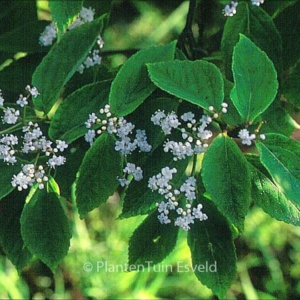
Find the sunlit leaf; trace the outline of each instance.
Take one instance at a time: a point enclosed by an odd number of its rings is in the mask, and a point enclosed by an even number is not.
[[[145,64],[147,63],[172,60],[174,56],[176,43],[173,42],[163,46],[155,46],[141,50],[127,60],[119,71],[112,84],[109,99],[109,103],[111,107],[111,111],[118,116],[125,116],[132,112],[153,92],[155,88],[148,76],[147,69]]]
[[[226,75],[228,79],[232,79],[232,58],[234,46],[236,45],[239,40],[239,35],[244,34],[249,38],[261,49],[266,52],[268,56],[273,62],[280,77],[282,68],[282,44],[281,37],[270,16],[262,8],[244,1],[238,3],[236,15],[227,19],[224,29],[222,38],[221,47],[222,53],[224,57]],[[253,62],[249,56],[246,60]],[[257,65],[258,61],[253,64]]]
[[[96,41],[103,24],[103,16],[89,23],[86,23],[71,30],[65,33],[60,41],[55,44],[44,58],[33,74],[32,81],[33,85],[37,88],[40,94],[34,101],[35,107],[47,113],[58,99],[64,86],[76,71],[80,65],[86,58]]]
[[[239,112],[244,122],[251,122],[264,111],[265,111],[275,98],[278,86],[276,71],[271,61],[264,52],[259,49],[252,41],[242,34],[239,41],[234,49],[233,60],[233,73],[235,85],[231,92],[231,99]]]
[[[284,196],[284,195],[274,183],[264,173],[259,170],[260,166],[251,156],[248,160],[251,164],[250,166],[252,181],[252,187],[251,192],[253,201],[263,209],[267,213],[272,217],[280,221],[284,221],[284,222],[298,226],[300,225],[300,209],[291,201]]]
[[[85,123],[89,117],[89,114],[99,112],[99,109],[108,103],[108,97],[111,81],[102,81],[86,85],[75,91],[64,100],[55,113],[51,121],[49,132],[49,136],[54,140],[58,139],[63,140],[69,143],[84,135],[87,131]]]
[[[300,207],[300,144],[294,140],[278,134],[266,135],[266,142],[258,141],[257,140],[256,145],[260,153],[260,161],[268,171],[279,189],[285,196],[287,198],[299,207]]]
[[[250,202],[250,173],[247,166],[247,162],[236,143],[226,136],[219,135],[214,140],[206,152],[202,164],[202,177],[204,185],[207,191],[211,196],[213,201],[221,213],[232,223],[237,227],[240,232],[243,230],[243,226],[244,220],[249,208]]]
[[[211,63],[204,61],[183,61],[175,60],[171,62],[167,62],[148,64],[147,65],[151,80],[153,81],[156,86],[169,93],[206,109],[213,105],[215,109],[220,109],[224,96],[222,75],[217,67]]]
[[[51,12],[51,14],[56,24],[58,31],[58,36],[60,37],[66,30],[71,24],[74,20],[74,19],[79,13],[82,7],[83,1],[84,0],[73,0],[71,1],[49,1],[49,5]]]

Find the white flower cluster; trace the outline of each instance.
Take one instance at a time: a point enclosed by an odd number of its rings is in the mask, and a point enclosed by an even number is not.
[[[17,162],[15,155],[16,150],[15,152],[14,146],[18,144],[18,138],[15,136],[11,134],[9,135],[2,135],[1,139],[0,140],[0,159],[7,163],[8,164],[13,164]]]
[[[4,116],[1,117],[4,124],[16,124],[20,116],[20,111],[17,109],[9,107],[1,108],[4,112]],[[39,95],[39,93],[35,86],[31,88],[29,85],[25,88],[29,93],[29,95],[25,97],[21,93],[20,95],[16,102],[21,108],[22,108],[27,105],[28,105],[28,100],[30,96],[30,95],[35,98]],[[5,101],[2,94],[1,89],[0,91],[0,106],[3,106]]]
[[[85,23],[93,21],[94,19],[95,9],[82,7],[78,17],[76,19],[68,28],[69,31]],[[57,37],[57,33],[55,23],[51,22],[47,27],[46,25],[44,32],[40,35],[39,41],[42,46],[49,46],[53,44],[53,42]],[[100,65],[102,60],[100,54],[99,56],[100,50],[96,49],[91,51],[89,55],[85,60],[79,67],[77,71],[81,74],[84,72],[84,69],[92,67],[96,65]],[[99,34],[97,41],[97,43],[100,49],[104,46],[104,41]]]
[[[17,123],[18,119],[20,115],[20,111],[13,108],[8,107],[4,109],[4,116],[1,117],[4,124],[13,124]]]
[[[53,168],[63,165],[66,161],[65,157],[57,154],[63,152],[68,146],[65,141],[57,140],[54,147],[52,146],[53,142],[47,139],[43,134],[38,124],[31,121],[27,125],[22,127],[22,131],[23,135],[21,144],[19,143],[20,139],[16,135],[3,133],[10,132],[10,128],[4,130],[0,136],[0,159],[8,164],[15,164],[17,160],[16,154],[27,155],[25,154],[31,155],[35,153],[39,155],[42,154],[49,158],[45,165],[46,166],[40,165],[24,164],[20,173],[14,176],[11,183],[13,187],[18,187],[18,190],[26,189],[37,181],[39,188],[44,188],[44,182],[48,181],[48,178],[45,174],[44,167]],[[2,118],[4,124],[16,124],[20,117],[20,126],[24,120],[19,116],[21,115],[20,111],[10,107],[3,107],[4,115]],[[16,103],[22,108],[28,104],[29,96],[36,97],[40,94],[37,89],[28,85],[25,89],[30,93],[27,97],[20,95]],[[2,100],[3,104],[4,100],[1,93]]]
[[[165,200],[159,203],[156,203],[159,212],[158,219],[162,224],[168,224],[172,222],[170,218],[170,211],[175,211],[179,217],[176,217],[174,221],[174,225],[179,227],[186,231],[190,230],[190,224],[193,224],[195,219],[202,221],[208,219],[207,215],[202,212],[202,205],[198,204],[197,208],[192,208],[191,204],[196,198],[196,179],[193,177],[188,177],[179,189],[174,189],[170,181],[173,179],[173,174],[177,173],[177,169],[175,168],[170,169],[169,167],[164,167],[166,168],[162,168],[160,173],[151,177],[148,182],[148,187],[153,191],[157,191],[160,195],[164,195]],[[186,201],[185,207],[180,207],[179,204],[178,199],[184,197]]]
[[[100,114],[105,116],[104,118],[100,118],[94,113],[90,114],[89,119],[85,122],[86,128],[91,128],[95,124],[99,124],[102,126],[96,131],[93,129],[89,129],[85,136],[85,140],[91,144],[93,143],[96,133],[100,135],[102,132],[106,131],[110,134],[115,134],[118,139],[115,144],[115,150],[120,152],[122,155],[126,156],[130,154],[138,148],[141,152],[150,152],[152,147],[148,144],[145,130],[136,129],[136,133],[133,139],[132,134],[136,126],[122,117],[113,117],[110,111],[110,106],[106,105],[104,108],[100,109]]]
[[[26,164],[22,166],[22,171],[18,173],[19,174],[13,176],[12,181],[11,183],[13,187],[17,187],[18,190],[21,191],[24,189],[26,189],[31,186],[35,183],[37,182],[39,187],[39,189],[44,189],[44,183],[48,181],[49,180],[45,173],[44,167],[41,165],[37,166],[37,167],[33,164]]]
[[[223,15],[227,17],[231,17],[235,15],[237,11],[236,9],[238,5],[238,2],[232,1],[231,2],[231,3],[226,5],[222,11]],[[264,0],[251,0],[251,4],[254,5],[259,6],[264,3]]]
[[[28,84],[25,89],[30,93],[33,98],[36,98],[39,94],[40,96],[40,94],[37,89],[36,87],[30,87]]]
[[[235,15],[237,11],[236,9],[238,5],[238,2],[231,1],[231,3],[226,5],[223,10],[223,15],[227,17],[231,17]]]
[[[259,5],[264,3],[264,0],[251,0],[252,5],[261,6]]]
[[[88,56],[85,60],[79,67],[77,71],[81,74],[84,72],[84,69],[92,67],[96,65],[100,65],[101,63],[102,58],[101,57],[99,54],[101,52],[97,49],[96,49],[92,51],[94,52],[90,52],[91,56]]]
[[[68,29],[70,30],[74,29],[74,28],[82,25],[85,23],[91,22],[94,20],[95,10],[90,7],[91,8],[87,8],[83,7],[82,8],[79,14],[79,15],[74,22],[70,25]]]
[[[132,175],[134,180],[139,181],[143,179],[143,172],[141,168],[132,163],[127,163],[126,167],[123,170],[124,173],[123,178],[118,178],[118,180],[120,184],[122,187],[127,186],[130,184],[130,179],[128,175]]]
[[[23,143],[20,150],[15,150],[15,148],[18,144],[18,137],[11,134],[3,136],[0,140],[0,159],[9,164],[13,164],[17,162],[17,158],[13,155],[17,152],[25,154],[41,152],[50,157],[46,164],[51,169],[63,165],[66,161],[66,157],[56,154],[59,152],[63,152],[68,146],[65,141],[57,140],[55,147],[52,147],[52,141],[46,139],[37,123],[29,122],[28,126],[24,126],[22,130],[24,134],[23,139]],[[13,176],[12,183],[12,187],[18,187],[18,190],[26,189],[31,186],[36,182],[38,183],[40,189],[44,188],[44,182],[48,181],[48,177],[45,175],[45,171],[43,165],[36,166],[32,164],[25,164],[23,167],[21,172]]]
[[[251,146],[252,145],[252,141],[256,139],[256,134],[250,134],[248,130],[247,129],[243,129],[239,131],[238,136],[241,140],[241,142],[244,146],[245,145]],[[266,138],[264,134],[260,134],[259,136],[261,140],[264,140]]]
[[[55,24],[56,23],[52,22],[50,24],[46,26],[43,32],[39,38],[39,41],[42,46],[48,46],[52,45],[54,40],[56,39],[57,35]]]
[[[211,105],[209,109],[213,114],[213,116],[204,115],[197,121],[193,112],[187,112],[180,116],[180,118],[184,124],[180,123],[178,116],[173,112],[167,114],[163,111],[158,110],[152,115],[151,120],[154,124],[160,126],[165,135],[170,135],[173,129],[177,129],[181,131],[181,135],[183,140],[178,142],[169,139],[165,142],[164,147],[164,151],[172,153],[175,161],[187,158],[195,154],[204,153],[209,145],[205,141],[209,140],[213,135],[211,131],[206,128],[212,122],[213,118],[218,118],[220,113],[215,112],[213,107]],[[227,110],[227,103],[222,103],[222,107],[221,112],[226,114]],[[180,125],[184,125],[181,128]]]

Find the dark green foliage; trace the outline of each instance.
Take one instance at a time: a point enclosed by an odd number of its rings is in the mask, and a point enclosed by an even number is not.
[[[199,30],[198,42],[187,33],[192,13],[188,14],[187,26],[180,39],[193,54],[203,53],[203,59],[192,61],[178,49],[175,26],[172,38],[166,38],[158,46],[156,31],[147,41],[122,45],[114,37],[127,19],[138,23],[139,7],[149,2],[123,3],[84,1],[56,1],[50,0],[50,13],[58,29],[57,42],[51,47],[42,47],[37,41],[47,22],[37,20],[36,1],[4,1],[0,19],[0,78],[2,94],[1,98],[0,159],[0,234],[1,248],[20,272],[36,257],[54,272],[68,252],[72,233],[69,218],[76,223],[77,209],[81,219],[114,196],[122,211],[119,217],[126,227],[127,218],[146,215],[144,221],[136,228],[129,242],[129,266],[151,266],[164,261],[176,246],[179,230],[187,229],[187,240],[192,259],[192,269],[198,279],[223,300],[243,265],[238,268],[234,241],[238,248],[244,229],[253,207],[258,206],[274,219],[300,226],[300,144],[290,137],[297,125],[290,114],[295,115],[300,107],[299,36],[299,1],[272,1],[258,7],[247,1],[239,1],[236,14],[226,20],[219,10],[221,1],[201,2],[199,13],[211,11],[211,22],[207,27],[198,20]],[[125,156],[117,151],[116,142],[143,144],[135,135],[138,129],[144,130],[151,149],[143,152],[141,145]],[[83,7],[87,7],[95,5],[95,20],[72,29],[68,28]],[[78,74],[78,69],[93,49],[99,49],[103,65],[84,70],[84,74]],[[42,129],[43,139],[26,144],[29,135],[35,135],[34,126]],[[27,85],[35,86],[40,94],[34,99],[23,90]],[[99,35],[107,36],[108,43],[102,50],[96,45]],[[24,108],[15,102],[22,92],[30,103]],[[171,179],[162,187],[149,183],[149,179],[164,181],[172,172]],[[12,108],[20,110],[15,120],[7,122],[9,112]],[[85,140],[88,129],[95,138],[91,146]],[[23,174],[22,167],[30,162],[33,173]],[[129,167],[143,170],[138,181]],[[208,219],[198,220],[199,204],[203,205],[202,211]],[[159,213],[170,219],[170,223],[162,224],[158,218]],[[188,111],[194,115],[188,122],[181,116]],[[18,137],[18,146],[7,141],[11,136]],[[192,151],[179,158],[173,153],[188,150]],[[15,164],[6,164],[13,154],[18,158]],[[54,148],[63,141],[69,146],[65,149]],[[136,13],[125,15],[122,9],[127,7]],[[87,120],[95,113],[95,122],[89,126]],[[172,208],[159,206],[162,202],[172,204]],[[17,177],[20,181],[16,189],[12,183]],[[51,164],[50,158],[61,160],[58,164]],[[136,45],[151,45],[140,49],[133,49]],[[180,226],[180,220],[188,223],[188,227]],[[21,14],[26,14],[26,22],[22,21]],[[159,4],[166,9],[172,4]],[[170,132],[162,130],[169,127],[173,127]],[[126,124],[132,125],[127,133]],[[163,117],[157,119],[158,110]],[[163,35],[164,22],[160,28]],[[194,183],[188,187],[187,180]],[[120,179],[128,180],[125,185]],[[28,127],[29,122],[37,123]]]
[[[198,199],[203,205],[204,212],[209,216],[208,220],[196,223],[192,226],[187,239],[191,252],[193,268],[195,269],[195,274],[199,280],[213,290],[214,293],[221,299],[225,296],[236,275],[236,260],[235,249],[233,241],[233,236],[226,220],[213,203],[203,198]]]
[[[175,227],[171,224],[166,225],[159,222],[157,218],[158,213],[154,210],[143,222],[134,232],[129,242],[129,265],[140,265],[151,266],[158,263],[162,261],[166,258],[174,248],[176,244],[179,227]]]
[[[122,158],[119,153],[114,150],[115,144],[115,138],[105,132],[98,138],[87,152],[79,169],[79,174],[76,186],[77,204],[79,213],[82,218],[90,211],[97,207],[108,199],[116,190],[118,186],[117,176],[121,176],[122,166]]]

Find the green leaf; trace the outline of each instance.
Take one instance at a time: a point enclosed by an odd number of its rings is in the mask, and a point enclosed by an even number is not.
[[[268,171],[280,191],[291,201],[300,208],[300,144],[294,140],[278,134],[267,134],[265,142],[257,141],[255,143],[260,153],[260,161]]]
[[[214,139],[204,156],[202,166],[202,177],[204,185],[207,191],[211,196],[213,201],[221,213],[241,232],[243,229],[244,220],[249,208],[250,202],[250,189],[251,185],[250,178],[250,173],[247,166],[247,162],[236,143],[226,136],[220,135]]]
[[[298,63],[292,74],[286,80],[283,85],[283,94],[287,101],[297,108],[300,109],[300,88],[299,84],[300,80],[300,63]]]
[[[66,163],[58,168],[55,173],[55,179],[59,185],[60,191],[60,195],[68,199],[71,197],[72,185],[76,179],[76,175],[81,164],[83,160],[85,154],[89,146],[89,144],[80,140],[77,142],[71,144],[73,145],[64,151],[64,155],[66,158]]]
[[[283,10],[274,20],[274,22],[282,38],[282,43],[283,49],[282,53],[284,54],[282,59],[283,61],[284,69],[287,70],[296,63],[300,56],[300,37],[299,33],[300,29],[300,2],[298,1],[292,6],[290,6]],[[277,46],[274,42],[273,46]]]
[[[220,109],[224,96],[222,75],[217,67],[211,63],[204,61],[183,61],[175,60],[171,62],[167,62],[148,64],[147,65],[150,77],[156,86],[165,91],[175,96],[186,100],[203,108],[207,109],[212,105],[216,109]]]
[[[77,205],[80,216],[82,218],[89,212],[103,203],[115,192],[119,184],[117,177],[122,175],[122,157],[115,149],[115,137],[107,133],[102,133],[96,140],[86,154],[79,170],[79,175],[76,187]]]
[[[0,171],[1,169],[0,176],[0,200],[10,193],[14,190],[14,188],[11,183],[13,176],[13,175],[17,175],[21,170],[21,164],[19,161],[13,165],[9,165],[1,160],[0,165]]]
[[[277,1],[270,1],[266,3],[265,2],[266,6],[264,6],[264,9],[271,15],[273,19],[277,16],[288,7],[293,5],[299,0],[288,0],[290,1],[285,1],[281,2]]]
[[[50,11],[51,9],[51,14],[56,24],[58,31],[58,36],[60,37],[66,30],[71,24],[74,20],[74,19],[79,13],[81,9],[83,4],[83,0],[63,1],[56,1],[50,0],[49,3]]]
[[[295,129],[299,129],[300,128],[296,121],[288,114],[282,106],[282,102],[278,99],[277,98],[261,116],[261,120],[265,122],[260,131],[260,133],[279,133],[287,136],[291,136]]]
[[[163,46],[155,46],[141,50],[127,60],[117,74],[112,84],[109,99],[109,104],[114,115],[119,116],[124,116],[129,114],[135,110],[154,90],[155,88],[148,77],[147,69],[145,65],[147,63],[172,60],[174,56],[176,43],[173,42]]]
[[[19,272],[27,265],[29,264],[32,258],[32,255],[28,249],[24,244],[21,234],[20,227],[20,218],[24,205],[24,200],[26,197],[26,192],[15,191],[10,194],[0,201],[0,237],[1,245],[4,251],[7,256],[15,266]]]
[[[145,266],[156,264],[162,261],[169,255],[176,245],[179,227],[176,227],[172,224],[161,224],[157,217],[159,212],[155,211],[144,220],[134,232],[129,242],[129,265],[147,265]]]
[[[223,114],[222,115],[222,120],[224,120],[226,124],[234,126],[241,124],[243,124],[242,118],[241,117],[235,106],[230,98],[230,93],[234,85],[233,83],[225,79],[224,80],[224,102],[228,104],[227,111],[227,113]]]
[[[41,34],[49,23],[45,21],[32,21],[24,24],[22,23],[19,27],[15,27],[13,30],[4,33],[0,35],[0,51],[12,53],[14,54],[18,52],[34,53],[39,52],[48,51],[48,47],[42,47],[39,43],[39,38]],[[19,38],[27,36],[25,38]],[[28,36],[28,31],[30,33]]]
[[[265,111],[275,98],[278,86],[276,71],[271,61],[264,52],[259,49],[253,42],[244,35],[240,35],[240,40],[234,49],[233,60],[233,73],[235,85],[231,93],[231,99],[242,117],[244,122],[251,122],[264,111]]]
[[[300,225],[300,211],[298,207],[292,202],[286,198],[275,184],[262,172],[259,169],[258,163],[252,158],[248,159],[250,167],[252,179],[252,188],[251,190],[252,198],[258,206],[259,206],[267,213],[272,217],[280,221],[284,221],[284,222],[298,226]]]
[[[208,215],[208,219],[204,221],[195,221],[188,233],[188,244],[190,248],[192,257],[192,266],[199,281],[208,287],[221,299],[223,299],[236,276],[236,259],[235,250],[232,233],[226,220],[211,201],[201,198],[200,201],[203,206],[203,212]]]
[[[30,201],[26,203],[21,216],[21,232],[25,245],[27,246],[31,253],[35,255],[50,268],[54,271],[61,260],[67,253],[70,245],[71,231],[69,222],[60,202],[60,200],[56,194],[52,192],[49,193],[45,190],[38,190],[38,188],[30,199]]]
[[[188,163],[188,159],[177,161],[175,162],[172,155],[164,153],[162,148],[158,147],[147,160],[143,166],[141,166],[143,171],[143,179],[140,181],[135,181],[131,182],[126,192],[124,200],[122,213],[118,218],[126,218],[134,216],[148,213],[155,208],[155,204],[164,200],[164,196],[152,191],[148,187],[148,182],[149,178],[161,172],[162,166],[169,166],[170,169],[174,167],[178,170],[171,182],[175,185],[181,180],[187,167]]]
[[[95,15],[101,15],[105,13],[110,13],[110,12],[112,8],[112,3],[115,1],[113,0],[100,1],[90,0],[84,0],[84,7],[92,7],[95,12]]]
[[[3,93],[5,99],[11,102],[16,101],[21,93],[25,90],[25,88],[31,81],[32,74],[34,73],[36,67],[41,61],[43,57],[44,53],[33,53],[35,54],[30,54],[26,56],[14,61],[8,66],[4,70],[0,71],[0,75],[1,89]]]
[[[87,131],[85,124],[91,113],[97,113],[101,107],[108,103],[108,98],[111,81],[103,81],[86,85],[69,95],[60,105],[52,118],[49,130],[49,137],[54,140],[59,139],[64,140],[69,143],[84,135]]]
[[[32,83],[39,90],[40,94],[34,101],[36,109],[41,110],[48,113],[61,94],[63,87],[77,70],[80,65],[85,59],[95,43],[102,27],[104,17],[101,17],[91,22],[83,24],[65,33],[61,40],[55,44],[44,58],[33,74]]]
[[[274,64],[279,75],[280,76],[282,72],[282,50],[282,44],[281,37],[273,22],[272,18],[261,8],[246,2],[239,2],[237,9],[237,14],[227,19],[224,29],[221,44],[221,50],[224,57],[225,65],[225,70],[227,78],[231,80],[232,78],[232,58],[234,47],[240,39],[239,35],[242,33],[248,37],[261,49],[265,51]],[[253,62],[248,57],[246,61],[251,61],[254,65],[258,65],[258,62]]]

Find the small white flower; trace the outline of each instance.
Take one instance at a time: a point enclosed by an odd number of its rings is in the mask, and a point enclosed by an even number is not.
[[[130,184],[130,181],[125,178],[117,178],[119,182],[122,187],[127,186]]]
[[[136,142],[138,148],[139,146],[140,150],[140,151],[145,152],[150,152],[152,148],[152,146],[148,144],[147,140],[146,131],[144,130],[137,129],[136,132],[135,142]]]
[[[59,140],[56,141],[57,146],[56,147],[59,151],[63,152],[67,147],[68,149],[68,145],[65,141]]]
[[[153,114],[151,118],[151,122],[152,121],[154,125],[159,125],[161,124],[161,120],[163,120],[166,116],[164,112],[165,111],[161,111],[159,110]]]
[[[17,121],[20,114],[20,111],[18,110],[13,109],[15,108],[10,108],[8,107],[5,111],[5,115],[2,117],[3,121],[3,123],[10,124],[15,124]]]
[[[82,7],[81,12],[80,10],[79,18],[81,18],[84,23],[90,22],[94,20],[94,18],[95,10],[90,7],[91,8],[88,8]]]
[[[264,3],[264,0],[251,0],[252,5],[260,6],[260,5]]]
[[[212,118],[211,117],[207,115],[203,115],[200,119],[199,121],[201,122],[202,126],[206,126],[205,127],[211,123],[212,122]]]
[[[62,156],[59,156],[53,155],[53,157],[48,160],[47,165],[49,165],[51,169],[52,167],[53,169],[57,166],[61,166],[62,165],[66,162],[66,158]]]
[[[164,213],[160,213],[162,214],[158,215],[158,220],[159,220],[161,224],[167,224],[171,223],[171,220],[167,217],[169,216],[164,214]]]
[[[6,135],[1,138],[0,141],[2,143],[9,146],[17,145],[18,143],[18,137],[13,135],[14,134],[9,134],[11,135]]]
[[[20,95],[18,100],[15,102],[22,107],[23,107],[28,104],[27,98],[22,95]]]
[[[93,124],[94,125],[95,124],[98,118],[96,114],[94,113],[90,114],[89,113],[89,117],[87,121],[85,122],[86,128],[91,128]]]
[[[168,114],[165,119],[162,120],[160,125],[165,135],[171,134],[171,130],[178,127],[181,124],[178,119],[177,115],[173,112],[169,114]]]
[[[95,130],[88,130],[88,131],[85,135],[84,137],[86,141],[90,143],[90,145],[92,145],[94,141],[94,139],[96,135],[96,134]]]
[[[181,228],[185,231],[188,231],[190,228],[188,220],[184,217],[178,217],[175,221],[175,226],[179,226]]]
[[[36,98],[39,94],[40,96],[40,94],[37,89],[36,87],[32,87],[32,89],[28,84],[26,87],[26,90],[30,93],[33,98]]]
[[[191,112],[188,112],[184,113],[181,117],[182,120],[186,122],[190,121],[191,122],[193,123],[195,115]]]
[[[135,128],[135,124],[134,126],[131,122],[127,122],[124,118],[122,121],[122,125],[120,125],[120,126],[117,130],[117,136],[121,138],[127,137],[134,129]]]
[[[101,36],[99,35],[97,40],[97,44],[98,44],[100,49],[103,48],[104,44],[104,42]]]
[[[236,14],[236,8],[238,4],[238,2],[231,1],[231,3],[225,6],[225,8],[223,10],[223,15],[227,17],[231,17]]]
[[[47,176],[45,176],[45,172],[43,168],[41,165],[36,168],[33,164],[26,164],[22,166],[22,171],[16,175],[13,176],[12,181],[11,183],[13,187],[17,187],[19,191],[26,189],[30,186],[32,186],[36,181],[39,185],[39,189],[43,189],[44,187],[44,183],[42,182],[46,182],[49,180]]]
[[[133,142],[132,143],[130,138],[125,136],[125,137],[122,138],[122,140],[118,141],[115,142],[115,150],[120,152],[123,156],[126,156],[132,153],[137,147],[136,143]]]
[[[47,26],[45,27],[44,31],[41,35],[39,39],[40,44],[43,46],[48,46],[52,45],[53,41],[56,39],[57,35],[55,24],[56,23],[52,22]]]
[[[256,137],[255,133],[250,135],[249,131],[247,129],[243,129],[239,131],[238,136],[242,141],[241,141],[243,145],[248,145],[249,147],[252,143],[252,139],[253,141]]]
[[[164,167],[166,168],[162,168],[161,173],[166,179],[171,180],[173,178],[173,174],[177,173],[177,169],[175,168],[170,169],[169,167]]]
[[[265,140],[266,138],[265,134],[260,134],[260,136],[259,136],[261,140]]]
[[[135,171],[133,173],[134,179],[137,181],[139,181],[143,179],[143,172],[141,168],[139,167],[137,167]]]
[[[193,177],[189,177],[182,185],[180,188],[180,191],[185,193],[185,197],[189,200],[193,200],[196,199],[196,193],[195,195],[196,185],[196,179]]]

